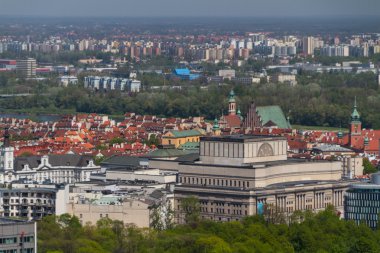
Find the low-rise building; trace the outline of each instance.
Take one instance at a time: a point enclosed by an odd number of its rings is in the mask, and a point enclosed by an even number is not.
[[[168,131],[167,133],[162,136],[162,144],[165,145],[173,145],[177,148],[182,144],[184,144],[188,142],[199,142],[199,138],[203,135],[200,131],[193,129],[195,130],[182,130],[184,131],[174,130]]]
[[[74,76],[60,76],[62,77],[58,77],[58,81],[59,85],[66,87],[69,85],[77,85],[78,83],[78,78]]]
[[[272,81],[276,83],[289,83],[291,85],[296,85],[297,83],[296,79],[296,75],[288,74],[277,74],[272,77]]]

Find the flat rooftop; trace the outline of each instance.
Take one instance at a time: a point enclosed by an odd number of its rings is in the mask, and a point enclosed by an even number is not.
[[[214,167],[218,167],[227,168],[225,167],[234,168],[244,168],[248,169],[257,168],[270,167],[283,165],[298,164],[322,163],[327,163],[336,162],[338,161],[320,160],[316,160],[297,158],[287,158],[287,160],[271,161],[266,162],[250,163],[243,164],[239,165],[217,164],[206,163],[198,162],[199,158],[198,160],[194,155],[193,159],[186,160],[186,159],[182,160],[178,159],[173,161],[163,160],[161,161],[170,162],[178,162],[179,164],[186,165]],[[154,159],[157,160],[161,160],[159,159]]]
[[[242,143],[249,142],[271,141],[272,140],[286,140],[286,138],[281,136],[261,135],[229,135],[227,136],[220,136],[214,137],[206,136],[200,137],[201,142],[202,141],[206,141],[225,142],[238,142]]]
[[[14,224],[27,223],[33,223],[35,222],[20,219],[16,219],[4,218],[0,218],[0,225],[10,225]]]

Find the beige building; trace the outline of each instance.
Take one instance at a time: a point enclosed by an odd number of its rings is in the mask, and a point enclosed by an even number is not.
[[[132,199],[128,199],[123,197],[117,196],[104,196],[99,199],[95,201],[91,202],[88,201],[81,203],[80,202],[76,203],[73,202],[68,205],[68,212],[73,215],[77,216],[82,224],[88,224],[86,223],[96,224],[97,221],[103,218],[109,218],[113,220],[119,220],[124,222],[124,224],[133,224],[139,227],[150,227],[151,206],[155,203],[149,200]]]
[[[175,188],[175,207],[177,211],[177,222],[182,223],[184,218],[181,208],[181,199],[191,196],[195,196],[199,199],[201,207],[201,216],[208,219],[222,221],[238,220],[245,216],[261,213],[263,206],[270,204],[275,206],[287,215],[296,210],[304,210],[309,209],[314,211],[321,210],[329,204],[334,205],[339,211],[343,212],[343,194],[351,181],[343,180],[344,173],[341,161],[319,161],[300,159],[288,159],[286,155],[287,143],[285,137],[235,135],[237,136],[211,137],[201,137],[200,152],[199,157],[184,157],[174,160],[164,160],[154,159],[150,161],[150,167],[155,168],[179,171],[179,183]]]

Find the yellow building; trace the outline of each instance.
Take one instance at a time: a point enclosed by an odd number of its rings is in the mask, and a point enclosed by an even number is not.
[[[200,131],[196,130],[187,130],[181,131],[175,130],[171,130],[162,136],[162,144],[165,145],[175,145],[176,148],[180,147],[179,146],[188,142],[199,142],[199,138],[203,135]]]

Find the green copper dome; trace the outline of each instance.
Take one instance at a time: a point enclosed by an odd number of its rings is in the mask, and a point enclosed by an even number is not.
[[[219,129],[219,126],[217,118],[215,118],[213,126],[213,130],[215,130]]]
[[[364,139],[364,145],[367,146],[369,145],[369,139],[367,135]]]
[[[360,121],[360,115],[357,110],[356,97],[355,98],[354,108],[353,111],[351,115],[351,120],[354,121]]]
[[[233,90],[231,90],[229,94],[229,102],[235,102],[235,94]]]

